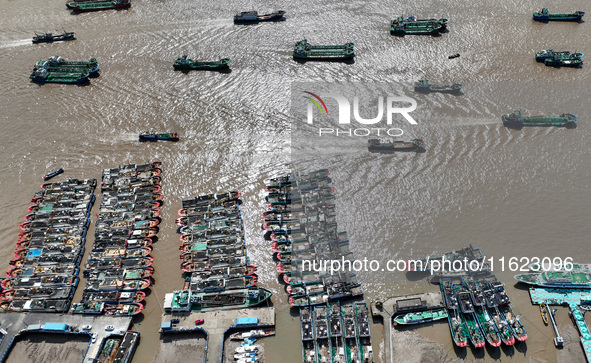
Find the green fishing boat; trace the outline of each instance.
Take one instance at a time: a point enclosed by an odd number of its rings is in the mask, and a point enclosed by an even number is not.
[[[230,58],[224,58],[217,61],[194,61],[188,58],[186,54],[184,54],[173,62],[173,66],[175,70],[225,70],[229,69]]]
[[[573,123],[577,120],[577,116],[573,114],[568,113],[564,113],[558,116],[522,116],[520,111],[515,110],[513,114],[506,114],[502,116],[502,121],[504,125],[509,126],[566,126]]]
[[[66,60],[59,56],[53,56],[44,61],[39,61],[35,66],[39,68],[43,67],[49,69],[55,70],[60,69],[67,69],[76,68],[83,71],[88,71],[90,75],[97,74],[99,70],[98,61],[96,58],[91,58],[87,61],[83,60]]]
[[[431,23],[427,23],[426,25],[411,23],[403,23],[395,25],[393,24],[390,29],[391,34],[400,36],[409,35],[435,35],[439,33],[442,29],[441,25],[435,22]]]
[[[130,0],[115,0],[111,1],[85,2],[79,2],[75,1],[67,3],[66,6],[69,9],[79,12],[85,12],[105,10],[111,9],[130,8],[131,4]]]
[[[587,272],[557,271],[550,271],[546,272],[536,273],[519,274],[514,276],[517,281],[530,285],[555,288],[575,288],[579,289],[584,288],[591,289],[591,273]]]
[[[556,13],[554,14],[549,12],[548,8],[543,8],[541,11],[533,13],[533,19],[539,21],[580,21],[585,14],[585,12],[581,11],[577,11],[570,13]]]
[[[322,61],[324,60],[341,61],[351,60],[355,56],[354,47],[354,43],[347,43],[343,45],[312,45],[308,43],[306,39],[305,39],[295,44],[293,54],[294,59],[299,60],[311,60]]]
[[[413,313],[409,313],[402,315],[398,315],[394,320],[394,324],[409,325],[418,324],[430,322],[439,320],[447,318],[447,313],[446,309],[439,309],[435,310],[431,310],[420,312]]]
[[[243,308],[251,307],[259,305],[266,301],[271,297],[272,293],[266,289],[260,288],[244,288],[217,292],[192,293],[190,290],[181,290],[166,294],[164,307],[165,311],[189,311],[200,312],[214,310],[219,310]]]
[[[561,53],[556,53],[550,57],[544,59],[544,63],[546,66],[563,67],[561,66],[568,67],[578,67],[583,66],[582,53],[573,53],[559,52]]]
[[[72,84],[83,83],[88,81],[89,73],[79,70],[75,72],[61,71],[49,71],[44,68],[35,68],[29,77],[33,81],[39,83],[57,83]]]
[[[391,21],[391,28],[403,24],[407,24],[416,26],[423,27],[435,24],[441,26],[440,31],[442,31],[446,28],[448,23],[448,19],[444,18],[438,19],[417,19],[413,16],[405,18],[401,16]]]
[[[485,307],[481,306],[475,306],[475,314],[481,329],[485,336],[486,340],[491,346],[496,347],[500,346],[502,342],[500,332],[499,332],[495,323]]]

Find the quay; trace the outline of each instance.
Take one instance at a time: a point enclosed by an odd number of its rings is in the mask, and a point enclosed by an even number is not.
[[[196,352],[202,349],[205,353],[203,363],[220,363],[224,361],[223,350],[224,352],[224,343],[229,334],[243,328],[252,329],[275,326],[275,308],[271,306],[269,307],[264,307],[241,309],[216,310],[205,312],[176,312],[172,314],[165,313],[162,317],[161,331],[164,340],[166,335],[173,334],[184,334],[201,332],[205,334],[205,339],[200,339],[193,346]],[[256,317],[258,321],[254,324],[246,325],[236,325],[236,319],[241,318],[251,318]],[[160,354],[166,354],[162,352],[165,348],[166,342],[162,342]],[[202,318],[204,323],[197,325],[194,323]],[[178,323],[172,323],[173,319],[178,319]],[[196,362],[200,360],[195,359]]]
[[[120,336],[125,334],[131,325],[131,317],[122,317],[116,318],[104,316],[70,315],[59,314],[33,313],[4,312],[0,327],[0,331],[3,335],[0,344],[0,363],[7,362],[19,361],[18,357],[11,357],[11,354],[19,344],[29,345],[31,344],[48,345],[35,350],[39,354],[56,354],[54,345],[41,342],[29,342],[17,339],[28,334],[42,335],[46,337],[53,335],[62,335],[66,334],[76,336],[81,343],[86,345],[83,351],[83,355],[78,357],[72,357],[73,360],[83,362],[92,362],[97,356],[103,340],[113,335]],[[19,351],[32,351],[31,347],[21,347]],[[76,354],[75,349],[71,351],[63,354]],[[64,346],[59,346],[60,351],[66,350]],[[96,338],[93,342],[92,336],[96,332]],[[46,358],[46,356],[39,356],[36,358]],[[135,349],[135,346],[129,348]]]
[[[381,317],[383,321],[384,331],[384,363],[394,363],[394,348],[392,343],[394,331],[392,320],[397,315],[411,312],[415,312],[444,307],[442,297],[439,291],[432,292],[406,295],[405,295],[376,300],[371,303],[371,312],[373,317]]]

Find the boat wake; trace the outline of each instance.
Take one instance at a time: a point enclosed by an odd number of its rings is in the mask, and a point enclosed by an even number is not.
[[[0,48],[11,48],[20,46],[27,45],[31,44],[31,39],[21,39],[23,40],[18,40],[6,42],[0,42]]]

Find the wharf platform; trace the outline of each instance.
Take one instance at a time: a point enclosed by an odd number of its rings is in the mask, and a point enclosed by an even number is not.
[[[227,336],[232,332],[245,328],[254,328],[271,327],[275,326],[275,308],[271,306],[269,307],[264,307],[241,309],[218,310],[205,312],[185,312],[165,313],[162,317],[162,323],[160,331],[162,334],[187,333],[203,332],[206,336],[203,348],[205,351],[205,356],[204,363],[218,363],[223,362],[223,358],[224,343]],[[250,317],[258,317],[258,324],[236,326],[235,321],[239,318],[247,318]],[[165,326],[174,319],[178,319],[178,323]],[[198,325],[194,323],[200,319],[203,319],[203,323]]]
[[[394,348],[392,342],[395,331],[393,328],[393,318],[398,315],[413,312],[429,310],[444,307],[442,296],[438,290],[433,292],[423,293],[405,295],[376,300],[371,303],[371,312],[373,317],[382,317],[384,328],[384,363],[394,363]]]
[[[55,334],[68,334],[84,336],[88,338],[88,345],[85,350],[84,355],[79,357],[78,361],[84,362],[93,360],[97,355],[103,339],[112,335],[124,335],[126,331],[130,328],[132,319],[131,317],[119,317],[103,316],[58,314],[36,313],[3,312],[0,326],[0,332],[3,336],[0,342],[0,362],[6,362],[10,357],[10,351],[13,347],[13,343],[15,339],[29,333],[34,334],[50,335]],[[66,324],[65,330],[49,330],[42,328],[48,323]],[[96,339],[93,343],[92,336],[93,333],[97,333]],[[90,326],[90,329],[82,330],[86,326]],[[105,329],[109,326],[109,330]],[[37,357],[41,359],[44,357]]]

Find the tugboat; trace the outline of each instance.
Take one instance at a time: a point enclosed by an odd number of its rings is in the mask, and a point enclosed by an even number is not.
[[[554,49],[546,49],[548,50],[544,50],[536,52],[535,57],[536,61],[541,62],[545,61],[547,59],[553,58],[554,56],[558,54],[569,55],[573,57],[579,58],[583,56],[585,54],[581,53],[576,53],[576,52],[571,54],[569,51],[562,51],[558,52],[553,50]]]
[[[440,85],[430,84],[428,80],[420,80],[414,83],[414,88],[415,92],[430,92],[453,93],[460,93],[464,85],[455,83],[450,85]]]
[[[66,8],[79,12],[86,12],[113,9],[128,8],[132,6],[130,0],[114,0],[112,1],[86,2],[78,2],[74,1],[66,4]]]
[[[268,14],[262,15],[258,15],[258,11],[250,11],[246,12],[242,12],[239,14],[234,16],[234,24],[252,24],[260,22],[267,22],[284,21],[285,19],[284,15],[286,11],[278,11]]]
[[[31,74],[29,78],[33,81],[39,83],[61,83],[68,84],[83,83],[88,81],[89,74],[87,71],[71,72],[64,71],[62,72],[56,71],[48,72],[48,70],[44,68],[35,68]]]
[[[219,61],[194,61],[188,58],[186,54],[184,54],[173,62],[173,66],[175,70],[225,70],[229,68],[230,58],[224,58]]]
[[[145,131],[139,134],[139,141],[156,141],[160,140],[177,141],[179,140],[178,133],[174,132],[164,133],[159,133],[152,131]]]
[[[43,177],[44,181],[46,181],[64,172],[64,169],[62,168],[59,169],[53,172],[47,174]]]
[[[54,35],[51,33],[45,33],[40,35],[35,33],[35,35],[32,39],[32,43],[36,44],[39,43],[47,43],[55,41],[62,41],[75,40],[75,33],[73,32],[66,32],[65,30],[63,34],[60,34]]]
[[[447,313],[446,309],[438,309],[436,310],[432,310],[414,313],[409,313],[402,315],[397,316],[394,320],[395,324],[407,325],[425,323],[447,318]]]
[[[343,45],[312,45],[305,39],[298,42],[294,45],[293,58],[297,60],[308,61],[306,60],[327,61],[344,61],[351,60],[355,56],[354,47],[354,43],[347,43]]]
[[[521,115],[521,112],[516,110],[513,114],[506,114],[502,116],[502,121],[505,126],[565,126],[573,123],[577,120],[577,116],[573,114],[568,113],[564,113],[559,116],[527,116],[525,117]]]
[[[549,12],[547,8],[543,8],[540,12],[533,12],[533,19],[537,21],[580,21],[585,14],[585,12],[581,11],[576,11],[572,13],[561,13],[553,14]]]
[[[544,64],[547,66],[559,67],[563,66],[568,67],[579,67],[583,65],[583,60],[580,58],[584,55],[581,53],[575,53],[571,54],[561,53],[556,53],[551,57],[544,59]]]
[[[414,151],[424,147],[426,141],[422,139],[413,139],[410,141],[403,141],[399,140],[395,141],[392,139],[369,139],[368,142],[368,149],[371,150],[397,151]]]

